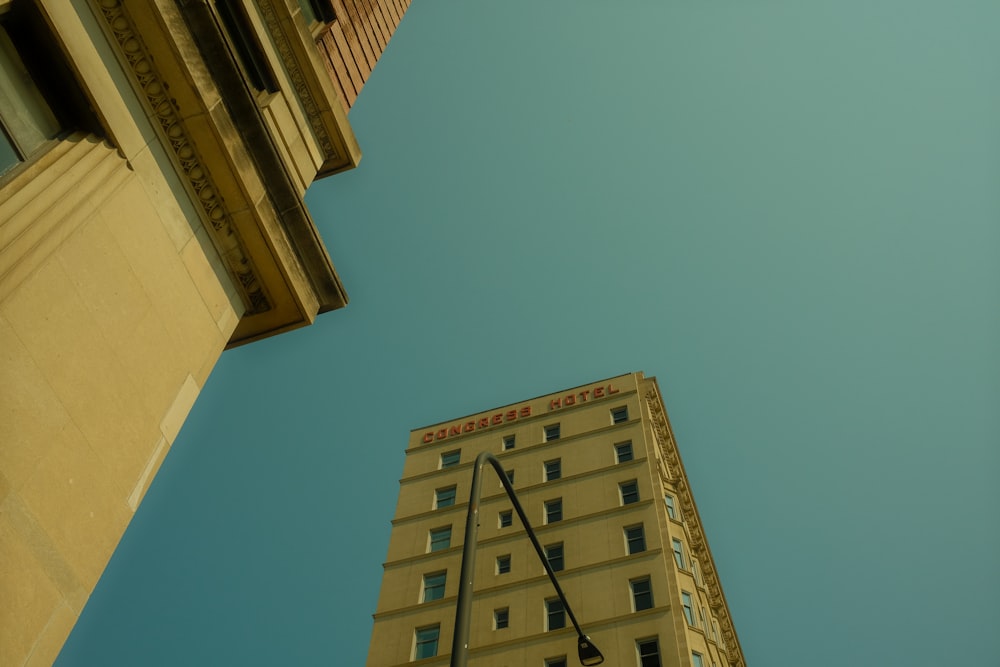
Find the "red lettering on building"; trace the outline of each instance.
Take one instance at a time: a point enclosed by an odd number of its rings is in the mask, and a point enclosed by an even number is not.
[[[489,422],[489,418],[485,418],[481,418],[478,423],[478,428],[488,428],[490,424]]]
[[[520,416],[521,418],[528,417],[531,415],[531,406],[529,405],[525,406],[520,409]]]
[[[436,434],[436,439],[440,440],[446,438],[448,434],[447,429],[440,429]]]
[[[502,423],[503,417],[502,413],[498,414],[496,414],[492,416],[491,420],[491,424],[494,425],[498,425]]]
[[[423,443],[427,444],[428,443],[432,442],[434,437],[434,433],[433,432],[429,432],[424,434],[423,439]]]
[[[580,397],[582,402],[586,402],[588,399],[588,395],[590,392],[589,390],[585,390],[579,394]]]
[[[596,387],[593,391],[593,398],[598,399],[596,398],[600,398],[604,396],[604,388],[602,387]]]
[[[549,410],[554,410],[558,409],[562,407],[560,399],[552,399],[550,402],[549,406]]]
[[[567,395],[563,400],[563,404],[566,406],[570,406],[575,405],[576,401],[576,397],[573,395]]]
[[[619,393],[619,389],[614,388],[610,383],[608,386],[608,395]]]
[[[469,421],[471,422],[466,422],[463,428],[463,431],[467,433],[468,432],[473,432],[475,429],[476,423],[473,421]]]
[[[448,436],[455,436],[460,435],[461,431],[461,425],[453,425],[449,430]]]
[[[511,410],[507,412],[505,417],[506,421],[513,421],[517,419],[517,411],[515,410]]]

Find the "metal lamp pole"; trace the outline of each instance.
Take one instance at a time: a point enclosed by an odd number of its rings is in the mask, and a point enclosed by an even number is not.
[[[467,517],[453,639],[451,658],[451,667],[466,667],[468,659],[473,587],[479,520],[479,515],[483,468],[486,462],[491,464],[521,521],[542,564],[578,635],[578,652],[581,664],[588,666],[602,664],[604,657],[583,632],[567,600],[513,489],[498,459],[488,452],[481,452],[475,461]]]

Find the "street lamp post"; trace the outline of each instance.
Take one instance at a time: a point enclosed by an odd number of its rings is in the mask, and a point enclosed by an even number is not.
[[[498,459],[488,452],[482,452],[477,457],[474,466],[467,518],[452,648],[451,667],[466,667],[468,659],[473,587],[479,520],[479,514],[483,467],[488,461],[496,472],[521,521],[542,564],[578,635],[578,653],[581,664],[587,666],[602,664],[604,659],[602,654],[581,629],[536,536]]]

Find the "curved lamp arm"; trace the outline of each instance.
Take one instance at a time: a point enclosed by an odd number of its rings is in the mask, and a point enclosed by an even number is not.
[[[500,462],[490,452],[482,452],[477,457],[474,465],[466,525],[458,598],[456,607],[455,626],[451,658],[451,667],[465,667],[468,658],[473,586],[479,522],[479,515],[483,467],[488,462],[492,466],[521,521],[542,564],[578,635],[578,652],[581,663],[586,666],[602,664],[603,656],[583,632],[565,596]]]

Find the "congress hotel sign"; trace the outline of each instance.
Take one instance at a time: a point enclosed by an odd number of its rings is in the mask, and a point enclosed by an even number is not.
[[[428,431],[423,435],[422,442],[426,444],[512,422],[532,416],[532,407],[529,403],[504,411],[480,418],[453,424],[435,431]],[[603,398],[619,393],[620,389],[609,384],[594,387],[572,394],[568,394],[550,400],[548,406],[549,412],[572,406],[592,400]]]

